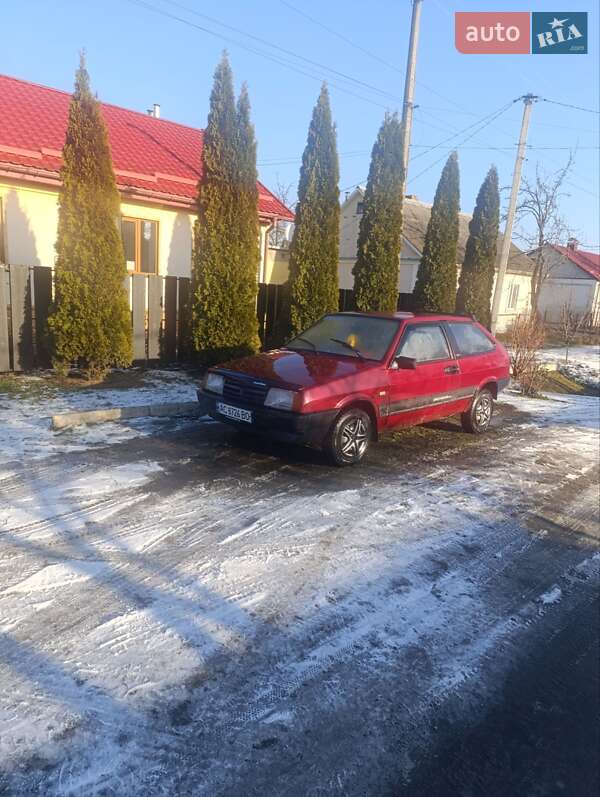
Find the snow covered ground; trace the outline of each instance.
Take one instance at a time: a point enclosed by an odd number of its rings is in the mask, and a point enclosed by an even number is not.
[[[570,347],[568,354],[568,359],[565,359],[566,349],[562,347],[545,348],[540,353],[540,360],[557,366],[560,371],[579,382],[600,390],[600,346],[586,345]]]
[[[89,446],[126,439],[157,427],[150,419],[140,419],[128,425],[120,424],[110,424],[63,432],[59,436],[50,430],[50,416],[63,412],[99,409],[110,407],[146,405],[151,403],[195,401],[196,397],[194,381],[183,371],[154,370],[146,372],[142,384],[134,388],[110,389],[100,386],[67,390],[48,385],[42,377],[24,376],[19,378],[20,389],[17,394],[0,392],[0,462],[25,458],[29,461],[42,459],[59,452],[84,450]]]
[[[93,390],[87,395],[55,396],[41,403],[0,399],[0,793],[53,795],[148,794],[382,794],[390,776],[406,782],[430,743],[433,725],[453,707],[448,721],[458,723],[476,715],[495,694],[507,668],[526,650],[547,616],[597,588],[599,557],[597,551],[598,399],[563,395],[547,402],[506,393],[492,433],[477,439],[446,425],[407,431],[381,441],[363,468],[331,469],[315,454],[247,443],[215,422],[159,420],[51,434],[39,415],[123,399]],[[157,380],[162,400],[189,401],[193,385],[182,377]],[[126,404],[148,402],[141,393]]]

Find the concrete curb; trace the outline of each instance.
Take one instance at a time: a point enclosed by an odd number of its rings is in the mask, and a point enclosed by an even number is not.
[[[156,417],[181,415],[194,416],[200,415],[200,408],[198,402],[185,402],[181,403],[167,403],[116,408],[111,408],[58,414],[51,417],[51,429],[60,430],[74,427],[79,425],[90,424],[131,419],[139,417]]]

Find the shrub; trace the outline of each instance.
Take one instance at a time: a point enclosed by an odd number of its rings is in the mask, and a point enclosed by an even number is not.
[[[201,362],[206,365],[257,351],[260,346],[256,313],[257,275],[260,255],[256,155],[256,145],[247,92],[244,86],[236,105],[234,97],[232,72],[225,54],[215,72],[207,126],[204,132],[201,179],[199,184],[198,213],[192,263],[193,296],[192,301],[192,342]]]
[[[340,214],[338,181],[339,171],[335,126],[333,122],[327,88],[324,84],[314,108],[302,161],[298,191],[295,226],[290,249],[289,273],[290,293],[290,318],[292,334],[298,334],[325,314],[338,309],[338,295],[339,220]]]
[[[453,313],[455,309],[457,285],[457,245],[458,241],[460,200],[459,189],[459,172],[457,156],[454,151],[447,160],[438,184],[431,213],[426,232],[421,260],[413,293],[415,307],[419,310],[446,313]]]
[[[510,354],[512,378],[519,383],[522,391],[526,395],[533,396],[537,395],[543,381],[544,369],[538,358],[538,354],[544,343],[544,327],[537,314],[519,315],[512,324],[508,334],[508,343]]]
[[[107,133],[98,102],[91,93],[88,75],[82,55],[76,76],[75,87],[70,106],[66,138],[63,149],[62,186],[59,199],[59,212],[56,248],[55,299],[48,322],[55,369],[65,374],[73,363],[80,365],[88,378],[99,378],[112,366],[127,366],[132,361],[132,335],[129,305],[124,283],[127,272],[120,232],[116,224],[120,210],[120,199],[116,185]]]
[[[402,179],[403,175],[402,134],[401,124],[396,114],[387,114],[381,126],[372,151],[370,167],[359,230],[357,260],[353,270],[354,278],[354,293],[357,308],[363,311],[395,311],[398,299],[398,274],[402,224]]]

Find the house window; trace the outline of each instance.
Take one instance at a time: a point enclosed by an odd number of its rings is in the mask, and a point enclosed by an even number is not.
[[[359,215],[363,214],[364,210],[364,202],[358,202],[356,208],[356,214]]]
[[[508,290],[508,293],[506,307],[507,310],[516,310],[518,302],[519,292],[519,287],[520,287],[518,283],[510,283]]]
[[[5,263],[5,255],[4,224],[4,220],[2,199],[0,197],[0,263]]]
[[[158,269],[158,222],[141,219],[123,217],[121,221],[121,230],[126,262],[128,270],[139,273],[156,274]]]

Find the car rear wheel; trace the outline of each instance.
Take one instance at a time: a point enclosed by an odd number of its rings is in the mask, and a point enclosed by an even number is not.
[[[464,430],[476,434],[480,434],[486,431],[489,427],[492,418],[493,410],[493,395],[488,389],[484,389],[476,394],[472,402],[469,410],[461,415],[461,422]]]
[[[372,432],[372,424],[371,419],[367,412],[357,408],[353,408],[341,413],[334,423],[329,436],[327,448],[334,463],[339,466],[358,464],[364,457],[370,444]]]

